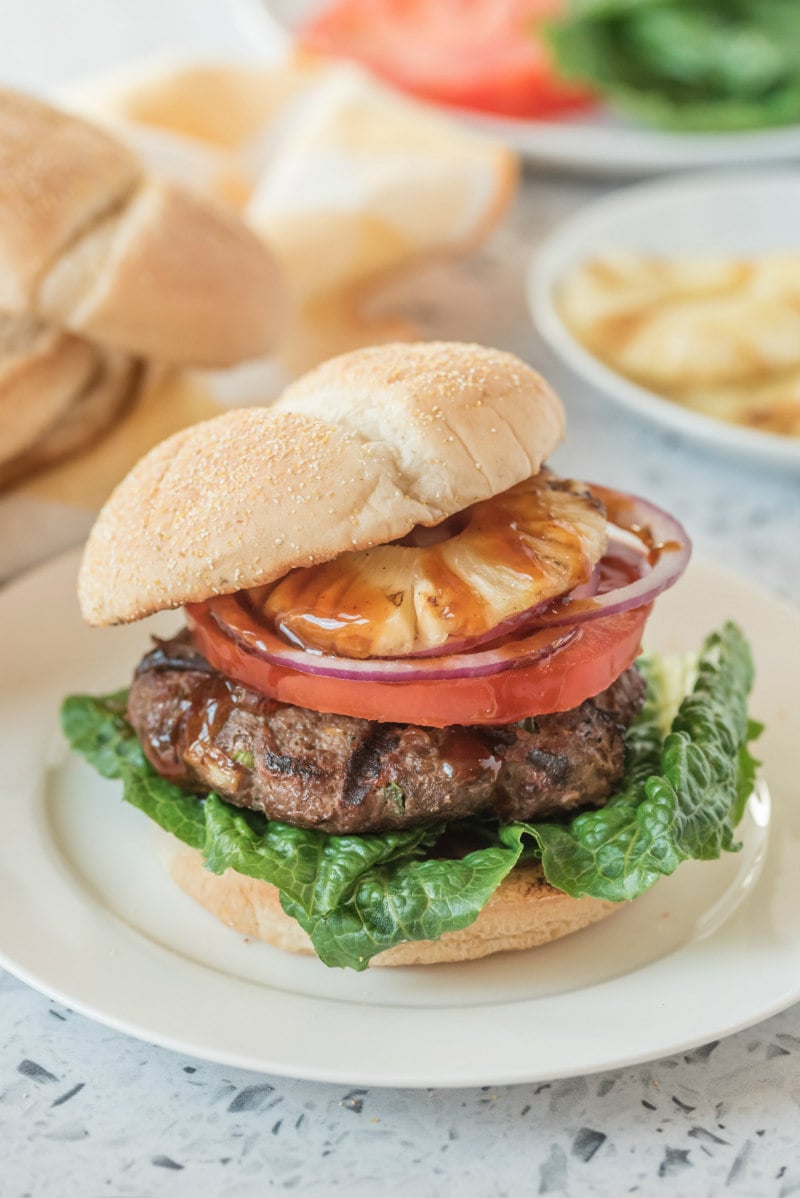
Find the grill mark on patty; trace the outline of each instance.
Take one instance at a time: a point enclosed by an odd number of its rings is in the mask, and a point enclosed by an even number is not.
[[[320,776],[320,771],[310,763],[304,760],[287,755],[277,754],[267,748],[263,750],[263,762],[269,771],[284,776],[293,775],[305,778],[312,778]]]
[[[565,782],[569,769],[569,761],[565,756],[538,748],[532,748],[526,755],[527,762],[537,770],[548,776],[555,784],[559,785]]]
[[[343,803],[349,807],[358,807],[363,804],[367,795],[373,788],[374,781],[379,777],[384,767],[384,757],[397,746],[399,736],[393,727],[372,722],[369,726],[365,738],[353,749],[345,768],[343,786]]]

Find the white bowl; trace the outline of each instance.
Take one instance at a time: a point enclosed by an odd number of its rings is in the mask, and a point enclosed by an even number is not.
[[[800,439],[726,423],[683,407],[627,379],[600,361],[580,343],[562,320],[555,302],[555,290],[568,274],[589,257],[620,250],[667,256],[694,254],[744,255],[800,248],[800,170],[782,170],[759,174],[718,172],[644,184],[623,190],[589,204],[556,228],[536,250],[528,270],[528,297],[531,314],[540,333],[555,351],[589,385],[612,400],[679,432],[722,448],[779,463],[800,466]]]

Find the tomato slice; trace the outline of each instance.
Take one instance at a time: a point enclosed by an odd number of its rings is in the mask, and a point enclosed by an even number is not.
[[[247,652],[225,635],[202,605],[194,605],[187,614],[195,646],[218,671],[281,702],[314,710],[375,720],[441,727],[453,724],[505,724],[541,714],[569,710],[608,687],[633,662],[640,649],[642,631],[652,604],[582,624],[577,637],[564,648],[543,661],[482,677],[406,683],[343,680],[310,674],[278,666],[254,653]]]
[[[532,117],[565,113],[592,103],[588,90],[559,78],[541,31],[542,23],[559,15],[564,6],[563,0],[334,0],[299,34],[300,47],[313,52],[356,60],[399,88],[434,102],[509,116]]]

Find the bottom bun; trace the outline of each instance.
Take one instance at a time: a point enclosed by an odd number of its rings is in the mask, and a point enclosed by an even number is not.
[[[549,943],[613,914],[622,904],[588,898],[573,899],[546,883],[539,864],[527,863],[512,870],[473,923],[462,930],[445,933],[438,941],[406,942],[380,953],[369,963],[374,966],[415,965],[462,961],[480,958],[500,951],[521,950]],[[283,912],[277,887],[229,870],[217,876],[205,868],[200,852],[182,847],[168,859],[168,868],[177,885],[229,927],[242,934],[290,952],[314,955],[312,942],[300,926]]]

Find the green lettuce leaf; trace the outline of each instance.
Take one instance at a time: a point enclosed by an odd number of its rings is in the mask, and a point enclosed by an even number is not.
[[[122,779],[124,798],[178,838],[202,852],[208,868],[219,874],[229,868],[279,887],[283,909],[305,929],[325,964],[364,969],[373,955],[404,941],[429,940],[471,924],[510,870],[521,860],[540,856],[547,881],[567,893],[620,900],[634,898],[690,856],[705,859],[734,848],[733,830],[751,790],[756,763],[746,743],[760,729],[747,721],[745,701],[753,673],[746,641],[732,624],[709,637],[699,657],[680,661],[655,658],[641,663],[648,685],[646,703],[626,738],[626,771],[620,792],[603,808],[568,820],[499,825],[487,820],[463,821],[454,827],[476,847],[459,857],[448,856],[441,825],[363,836],[338,836],[297,828],[227,804],[215,794],[191,796],[159,776],[148,762],[125,715],[125,693],[99,698],[72,696],[62,706],[62,727],[71,744],[106,777]]]
[[[125,717],[127,692],[121,691],[109,696],[97,698],[83,695],[71,696],[64,701],[61,712],[62,730],[74,749],[83,755],[104,777],[123,780],[123,799],[143,812],[163,828],[194,848],[203,849],[205,842],[205,819],[202,800],[187,794],[160,776],[148,762],[133,729]]]
[[[319,956],[327,965],[364,969],[374,955],[403,942],[438,939],[446,931],[460,930],[472,923],[523,853],[523,825],[499,826],[496,845],[475,850],[462,858],[411,860],[402,857],[364,872],[349,899],[327,913],[306,911],[282,894],[282,906],[308,933]]]
[[[67,697],[64,701],[61,710],[62,731],[74,750],[84,756],[102,776],[112,779],[120,778],[125,764],[141,769],[146,763],[144,753],[133,729],[126,719],[127,689],[99,698],[80,695]]]
[[[205,853],[207,867],[220,875],[229,867],[249,876],[268,881],[279,888],[285,900],[307,918],[323,918],[349,900],[358,881],[377,867],[387,867],[412,856],[425,854],[439,836],[440,828],[432,826],[388,832],[373,836],[335,835],[296,827],[269,819],[258,813],[232,807],[215,795],[209,795],[205,803],[206,833]]]
[[[764,729],[764,725],[757,721],[749,720],[745,742],[740,747],[738,757],[738,769],[737,792],[732,811],[732,823],[736,826],[743,817],[747,802],[753,791],[757,776],[757,772],[761,761],[750,752],[749,743],[757,739]]]
[[[628,736],[626,766],[622,790],[601,809],[579,815],[566,824],[532,823],[525,826],[540,848],[544,873],[552,885],[575,897],[589,896],[617,901],[635,898],[687,859],[711,859],[735,847],[732,834],[752,785],[755,763],[745,747],[748,733],[757,730],[747,719],[746,699],[752,682],[752,662],[746,640],[732,623],[707,639],[697,663],[697,679],[690,694],[683,700],[662,744],[659,721],[661,697],[655,688],[660,671],[650,672],[648,701]]]
[[[654,125],[687,131],[730,131],[800,121],[800,5],[794,0],[656,0],[572,0],[565,17],[552,25],[548,33],[560,68],[567,76],[590,83],[618,108]]]

